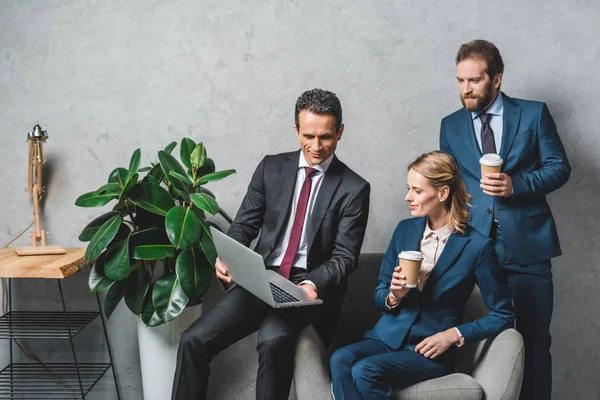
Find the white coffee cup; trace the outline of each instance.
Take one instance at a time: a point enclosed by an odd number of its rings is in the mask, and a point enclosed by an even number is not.
[[[482,156],[479,161],[481,166],[481,174],[482,178],[485,177],[485,174],[492,173],[500,173],[503,162],[502,158],[498,155],[493,153],[489,153]]]
[[[399,263],[401,268],[401,272],[405,277],[406,284],[405,287],[410,288],[416,288],[418,283],[423,256],[420,251],[403,251],[398,255]]]

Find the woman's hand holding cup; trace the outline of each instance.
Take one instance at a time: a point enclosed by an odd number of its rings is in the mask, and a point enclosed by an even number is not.
[[[406,277],[402,273],[402,266],[396,266],[393,273],[391,282],[390,287],[390,296],[388,296],[388,305],[393,306],[399,303],[402,298],[409,292],[410,288],[406,287]]]

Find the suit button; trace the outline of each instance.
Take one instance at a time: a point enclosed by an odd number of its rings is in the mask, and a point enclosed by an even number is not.
[[[490,208],[488,208],[487,211],[488,214],[492,214],[492,209]]]

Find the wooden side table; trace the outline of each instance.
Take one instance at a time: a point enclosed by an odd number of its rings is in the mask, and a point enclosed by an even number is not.
[[[0,371],[0,399],[83,399],[109,369],[112,368],[117,398],[120,400],[120,396],[111,348],[109,342],[104,318],[102,314],[99,295],[95,293],[99,310],[81,312],[67,311],[62,287],[61,280],[77,273],[86,266],[84,258],[85,248],[67,248],[64,255],[16,256],[14,248],[0,249],[0,277],[8,279],[8,312],[0,317],[0,339],[8,339],[10,343],[10,364]],[[12,311],[12,295],[11,280],[16,278],[31,278],[56,279],[62,303],[62,311]],[[38,364],[13,362],[13,343],[14,339],[58,339],[69,340],[74,363],[52,363]],[[106,363],[83,363],[78,361],[73,341],[74,337],[99,316],[101,320],[110,362]]]

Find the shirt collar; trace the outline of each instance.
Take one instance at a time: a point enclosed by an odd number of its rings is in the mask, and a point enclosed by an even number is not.
[[[331,155],[331,156],[320,164],[313,167],[311,167],[319,171],[320,173],[325,174],[330,166],[333,160],[334,155]],[[310,166],[302,153],[300,158],[299,156],[299,163],[298,168],[303,168],[307,167],[310,168]]]
[[[441,228],[436,230],[432,230],[429,225],[429,221],[427,221],[424,232],[423,237],[424,238],[425,238],[429,237],[432,233],[434,234],[442,241],[446,239],[450,236],[452,232],[449,227],[449,225],[445,225],[445,226]]]
[[[498,92],[498,96],[497,97],[490,107],[485,111],[485,113],[497,116],[503,116],[503,96],[501,92]],[[481,112],[471,112],[473,120],[477,118]]]

